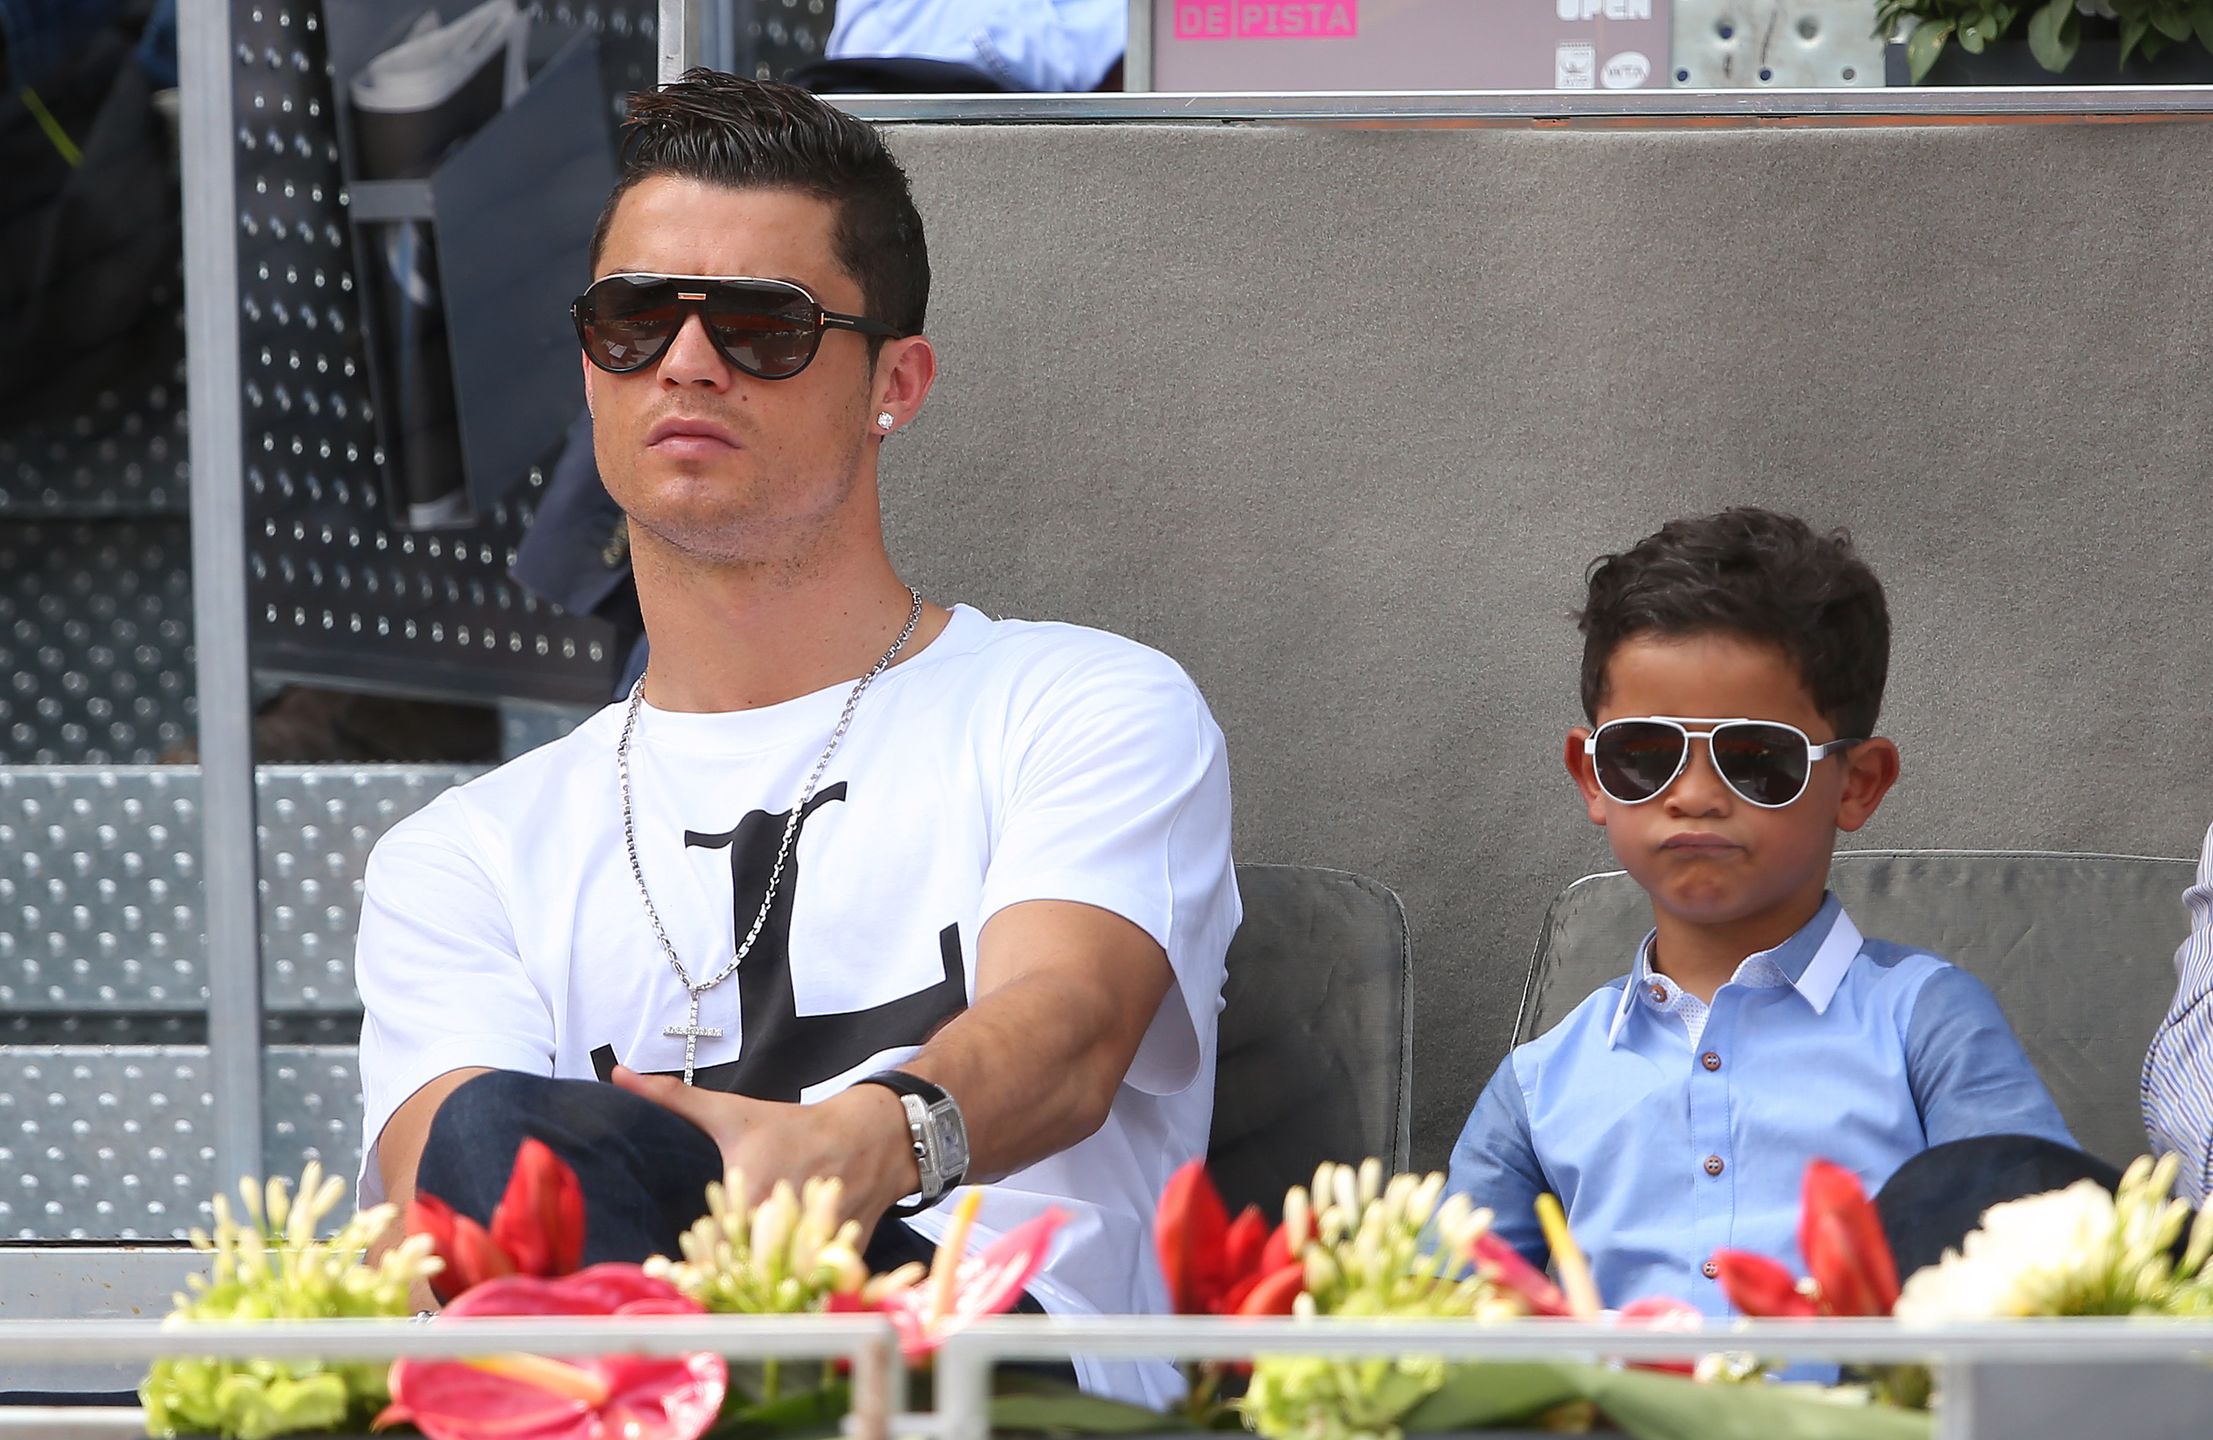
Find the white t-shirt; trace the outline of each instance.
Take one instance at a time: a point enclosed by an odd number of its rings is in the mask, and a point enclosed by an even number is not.
[[[906,1057],[974,997],[978,934],[997,911],[1033,899],[1085,902],[1130,919],[1163,946],[1176,976],[1100,1131],[985,1189],[978,1245],[1053,1204],[1072,1214],[1032,1291],[1050,1313],[1140,1313],[1167,1307],[1148,1235],[1153,1206],[1169,1174],[1208,1145],[1225,951],[1242,915],[1229,852],[1230,796],[1222,736],[1190,678],[1162,654],[1113,635],[1065,624],[997,621],[963,605],[932,644],[874,680],[806,812],[769,921],[740,971],[704,994],[698,1065],[708,1082],[769,1098],[816,1101]],[[644,1072],[681,1072],[686,994],[657,946],[626,857],[614,752],[624,717],[617,703],[560,739],[444,795],[388,832],[369,859],[358,947],[365,1123],[361,1204],[382,1198],[375,1143],[393,1110],[429,1080],[460,1067],[590,1078],[617,1061]],[[672,944],[695,979],[721,970],[752,923],[792,803],[832,732],[851,682],[767,708],[715,715],[641,709],[630,755],[641,867]],[[1166,1366],[1079,1361],[1086,1387],[1157,1404],[1174,1398]],[[935,1239],[949,1218],[944,1205],[909,1222]]]

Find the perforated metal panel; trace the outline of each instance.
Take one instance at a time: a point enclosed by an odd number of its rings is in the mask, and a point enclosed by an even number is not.
[[[750,59],[751,72],[758,78],[775,78],[804,63],[821,58],[834,23],[835,7],[831,0],[723,0],[733,8],[738,25],[739,69]]]
[[[265,1010],[355,1012],[359,1004],[353,977],[353,951],[362,879],[370,849],[386,830],[452,786],[481,772],[470,767],[262,767],[257,773],[258,824]],[[358,1031],[358,1022],[348,1019],[348,1040]]]
[[[1710,88],[1747,87],[1858,87],[1883,85],[1883,45],[1875,36],[1874,0],[1674,0],[1672,35],[1673,80],[1677,85]]]
[[[415,533],[396,528],[379,472],[319,12],[310,0],[233,4],[240,210],[240,290],[251,614],[256,668],[402,690],[582,700],[605,694],[612,657],[605,625],[560,614],[513,586],[505,574],[543,478],[536,474],[468,529]],[[634,86],[650,78],[654,4],[539,6],[537,14],[599,30],[613,75]]]
[[[78,1037],[56,1027],[73,1021],[91,1033],[117,1011],[149,1024],[171,1011],[197,1012],[206,1000],[197,862],[199,774],[194,767],[0,769],[0,1020],[40,1021],[17,1036]],[[346,1039],[357,1027],[352,962],[361,880],[370,848],[389,826],[477,771],[466,767],[323,767],[262,767],[257,775],[264,1007],[273,1014],[340,1011]],[[14,1039],[0,1022],[0,1044]]]
[[[360,1163],[362,1107],[356,1050],[350,1034],[344,1045],[271,1046],[265,1054],[264,1110],[266,1131],[265,1158],[269,1173],[297,1175],[308,1160],[319,1159],[327,1172],[352,1177]]]
[[[194,851],[199,839],[197,771],[182,768],[112,771],[72,768],[0,771],[0,1008],[32,1012],[192,1010],[205,1004],[199,911],[201,887]]]
[[[205,1046],[129,1047],[65,1046],[0,1049],[0,1237],[16,1239],[120,1239],[176,1237],[210,1222],[208,1203],[218,1190],[229,1191],[239,1177],[217,1176],[206,1132],[212,1107]],[[359,1164],[361,1107],[355,1051],[348,1046],[271,1046],[264,1056],[267,1173],[296,1176],[309,1159],[320,1160],[327,1172],[350,1176]]]
[[[0,525],[11,519],[184,513],[187,505],[184,350],[180,307],[175,327],[165,329],[133,374],[119,376],[77,414],[35,418],[19,427],[0,430]],[[176,295],[161,295],[152,302],[178,307]]]
[[[193,717],[189,534],[182,520],[148,519],[0,521],[0,678],[0,758],[25,763],[150,762],[188,736]]]
[[[204,1046],[152,1047],[129,1050],[66,1046],[0,1052],[0,1235],[23,1238],[137,1238],[175,1235],[208,1222],[207,1202],[214,1192],[213,1151],[205,1136],[212,1105]]]
[[[522,703],[507,703],[500,707],[500,755],[503,760],[513,759],[544,744],[563,737],[596,712],[598,706],[545,706]]]
[[[177,1235],[205,1220],[197,1208],[232,1177],[213,1173],[200,882],[197,867],[199,773],[191,767],[0,769],[0,1238],[127,1238]],[[370,847],[390,826],[477,771],[461,767],[265,767],[257,773],[265,1007],[272,1039],[263,1057],[265,1157],[270,1172],[295,1174],[309,1157],[349,1175],[358,1161],[360,1101],[354,1049],[361,1023],[351,967],[361,879]]]

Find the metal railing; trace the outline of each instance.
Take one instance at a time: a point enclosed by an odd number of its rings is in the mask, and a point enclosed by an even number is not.
[[[1668,1360],[1719,1350],[1784,1360],[1931,1364],[1948,1399],[1935,1410],[1937,1440],[1977,1436],[1966,1378],[1978,1365],[2062,1366],[2213,1360],[2213,1321],[2111,1318],[1996,1321],[1925,1327],[1884,1320],[1726,1322],[1693,1331],[1540,1320],[1506,1324],[1144,1316],[1074,1318],[1004,1317],[979,1322],[946,1341],[935,1358],[934,1408],[909,1413],[894,1331],[877,1317],[656,1317],[479,1319],[425,1325],[407,1321],[346,1321],[193,1327],[190,1336],[151,1321],[0,1322],[0,1368],[58,1358],[148,1364],[166,1354],[233,1358],[454,1356],[512,1350],[554,1355],[606,1351],[618,1338],[623,1352],[658,1355],[711,1352],[742,1359],[844,1359],[853,1365],[853,1411],[846,1428],[858,1440],[984,1440],[990,1433],[991,1372],[1001,1363],[1075,1358],[1236,1359],[1258,1355],[1433,1356],[1449,1361],[1558,1359],[1588,1362]],[[138,1434],[138,1411],[74,1417],[79,1435]],[[51,1434],[54,1412],[0,1409],[0,1435]]]

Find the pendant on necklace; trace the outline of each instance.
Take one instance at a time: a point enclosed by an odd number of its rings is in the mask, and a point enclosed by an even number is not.
[[[685,1061],[682,1082],[687,1087],[694,1085],[697,1040],[701,1038],[721,1038],[723,1031],[719,1028],[700,1026],[700,992],[692,991],[690,998],[689,1012],[685,1025],[664,1027],[663,1035],[671,1038],[684,1037],[686,1044]]]

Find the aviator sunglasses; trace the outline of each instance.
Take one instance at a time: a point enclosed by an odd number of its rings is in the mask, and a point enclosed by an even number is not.
[[[689,316],[698,313],[712,346],[729,364],[756,378],[774,380],[795,377],[811,363],[827,329],[845,329],[869,336],[896,337],[896,328],[857,316],[826,311],[807,290],[794,283],[775,279],[620,273],[597,279],[570,307],[583,354],[600,369],[617,374],[633,372],[655,362],[666,351]]]
[[[1738,797],[1759,808],[1778,809],[1790,805],[1806,791],[1813,764],[1863,742],[1859,739],[1839,739],[1816,745],[1802,730],[1783,722],[1735,718],[1711,720],[1655,716],[1611,720],[1598,727],[1583,743],[1601,790],[1616,802],[1631,805],[1647,802],[1668,789],[1687,767],[1692,738],[1705,738],[1716,773]]]

